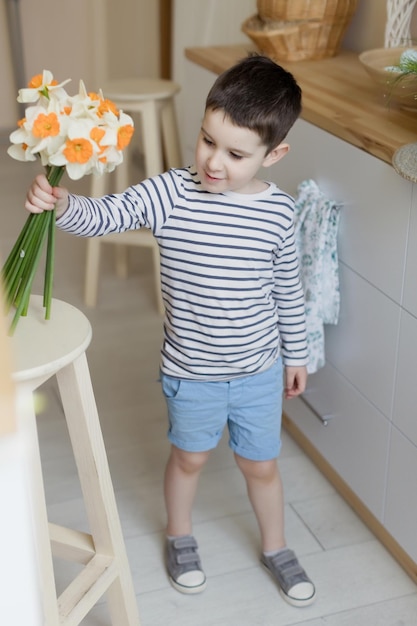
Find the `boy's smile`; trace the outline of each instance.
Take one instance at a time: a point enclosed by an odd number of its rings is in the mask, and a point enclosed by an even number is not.
[[[197,142],[195,154],[195,164],[204,190],[214,193],[221,193],[229,191],[245,194],[259,193],[267,187],[266,183],[256,178],[257,173],[262,166],[266,167],[280,158],[287,152],[286,144],[281,144],[279,158],[276,152],[278,148],[274,150],[266,156],[266,146],[262,144],[259,135],[250,129],[237,126],[225,115],[223,110],[212,110],[208,109],[205,114]]]

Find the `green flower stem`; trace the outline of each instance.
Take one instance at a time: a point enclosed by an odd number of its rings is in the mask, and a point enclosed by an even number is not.
[[[44,239],[46,218],[45,212],[38,215],[36,219],[33,222],[33,226],[30,230],[28,240],[26,244],[24,263],[22,266],[21,279],[16,296],[13,303],[18,307],[26,291],[26,286],[32,275],[32,268],[35,263],[37,264],[38,255],[37,254],[40,247],[41,251]]]
[[[30,293],[45,241],[47,238],[47,246],[43,302],[45,309],[45,319],[50,319],[54,268],[55,242],[55,227],[56,217],[55,208],[51,211],[45,211],[39,214],[30,214],[25,223],[3,267],[1,272],[5,287],[6,303],[7,311],[13,304],[16,309],[8,334],[13,334],[20,317],[26,315],[29,307]],[[52,187],[58,186],[65,170],[65,167],[47,166],[46,171],[48,180]]]
[[[48,215],[48,238],[46,262],[43,300],[43,304],[45,308],[45,319],[49,321],[51,312],[52,297],[54,270],[55,246],[55,235],[56,211],[55,209]],[[65,171],[64,167],[51,167],[48,173],[48,180],[52,187],[58,186]]]
[[[10,270],[15,264],[18,259],[19,259],[23,241],[27,231],[34,216],[35,215],[31,213],[28,217],[23,228],[20,233],[6,261],[2,270],[2,275],[7,275]]]
[[[43,305],[45,308],[45,319],[48,320],[50,319],[52,299],[52,294],[54,270],[55,246],[55,232],[56,214],[55,209],[48,214],[48,235],[47,252],[45,272],[44,290],[43,301]]]
[[[14,263],[10,265],[9,270],[4,270],[6,289],[6,302],[8,307],[10,307],[18,296],[20,283],[26,267],[30,258],[30,248],[34,230],[36,230],[36,220],[27,221],[23,230],[24,234],[21,240],[15,255]]]
[[[48,231],[44,230],[39,241],[37,241],[38,245],[35,254],[35,256],[29,269],[29,273],[25,282],[23,291],[20,295],[20,300],[15,313],[11,326],[9,330],[9,334],[13,334],[20,317],[27,309],[30,296],[30,292],[37,267],[42,252],[42,248],[47,232]]]

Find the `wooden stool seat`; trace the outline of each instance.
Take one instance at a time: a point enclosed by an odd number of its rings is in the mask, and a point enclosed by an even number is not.
[[[118,108],[129,114],[140,114],[141,124],[139,130],[139,140],[143,149],[145,177],[150,177],[162,173],[166,168],[181,167],[182,161],[174,104],[174,97],[180,88],[175,82],[163,79],[132,78],[109,81],[102,89],[104,97],[111,99]],[[161,295],[160,280],[159,251],[157,243],[150,232],[144,230],[113,234],[98,238],[88,239],[84,298],[87,306],[95,306],[97,301],[98,280],[101,244],[109,243],[116,244],[116,271],[121,278],[127,275],[127,246],[143,246],[152,248],[154,280],[158,312],[163,315],[164,307]],[[129,181],[128,162],[129,148],[123,162],[115,169],[115,192],[124,191],[130,184],[140,181]],[[107,175],[92,177],[91,196],[99,197],[109,192]]]
[[[19,397],[24,404],[25,428],[30,444],[31,493],[35,538],[38,553],[39,577],[45,626],[76,626],[106,592],[113,626],[140,626],[139,615],[114,494],[85,352],[91,340],[91,326],[84,314],[65,302],[53,299],[51,320],[45,322],[41,296],[32,296],[27,317],[20,319],[11,342],[16,365],[13,378],[17,386]],[[33,391],[55,374],[56,376],[79,478],[91,534],[48,523],[45,495],[33,397]],[[53,555],[85,565],[81,571],[64,591],[57,598],[53,566]]]

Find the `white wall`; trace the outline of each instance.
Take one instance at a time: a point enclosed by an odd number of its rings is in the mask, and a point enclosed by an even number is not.
[[[70,77],[74,82],[67,87],[70,93],[77,92],[79,79],[83,79],[88,89],[97,90],[105,77],[145,76],[154,77],[159,74],[158,1],[135,0],[18,0],[21,18],[26,80],[45,69],[50,69],[59,81]],[[6,16],[6,3],[11,0],[3,0],[0,4],[0,79],[2,86],[2,96],[0,100],[0,131],[2,135],[15,128],[18,117],[16,102],[17,88],[14,84]]]
[[[188,47],[233,44],[248,41],[246,36],[241,31],[241,24],[249,16],[256,13],[256,0],[174,0],[173,23],[173,47],[172,70],[173,79],[181,85],[184,85],[184,49]],[[181,135],[186,123],[184,101],[185,94],[181,91],[176,98],[176,109]]]

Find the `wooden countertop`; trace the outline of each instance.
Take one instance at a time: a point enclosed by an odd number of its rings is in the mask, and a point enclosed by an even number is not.
[[[284,62],[280,64],[293,74],[303,90],[303,107],[302,118],[358,147],[390,164],[395,151],[404,144],[417,142],[417,112],[409,112],[387,104],[382,95],[359,61],[356,53],[342,51],[338,56],[317,61]],[[254,48],[250,43],[246,45],[196,47],[185,49],[185,55],[189,60],[217,74],[227,69]]]

